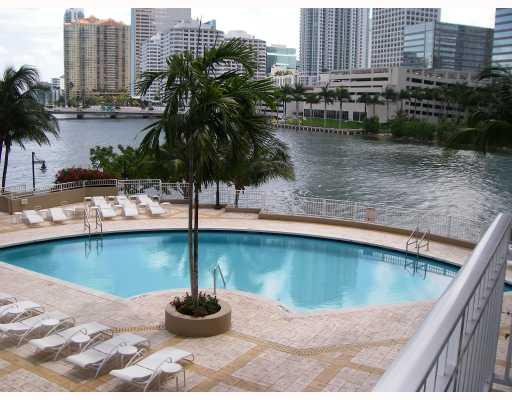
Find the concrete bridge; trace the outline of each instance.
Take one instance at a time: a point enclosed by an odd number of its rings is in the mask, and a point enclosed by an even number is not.
[[[103,110],[99,107],[92,107],[84,109],[82,108],[76,108],[69,107],[65,108],[52,108],[47,110],[54,115],[69,115],[74,116],[78,119],[90,118],[125,118],[154,118],[162,114],[162,109],[147,110],[149,109],[142,110],[140,107],[123,107],[109,111]]]

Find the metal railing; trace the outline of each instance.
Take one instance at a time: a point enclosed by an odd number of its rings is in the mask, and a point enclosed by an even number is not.
[[[374,391],[486,391],[491,388],[495,366],[498,337],[499,332],[508,246],[511,232],[512,216],[500,214],[489,227],[463,267],[437,302],[420,327],[401,352],[398,358],[387,370],[375,387]]]
[[[487,224],[483,221],[478,221],[459,216],[443,215],[427,210],[394,207],[383,204],[372,204],[352,201],[303,196],[291,192],[279,191],[265,191],[249,188],[242,190],[238,190],[223,184],[219,190],[219,203],[232,207],[260,209],[263,213],[275,215],[279,214],[351,221],[388,226],[409,230],[417,228],[422,232],[428,231],[434,235],[477,243]],[[14,199],[28,196],[91,186],[116,187],[120,193],[131,195],[145,193],[151,196],[158,196],[162,200],[186,201],[191,193],[188,183],[165,183],[158,179],[147,179],[125,180],[103,179],[101,180],[79,181],[62,184],[39,187],[34,191],[28,189],[23,185],[12,188],[1,195]],[[217,193],[215,184],[201,190],[200,195],[200,202],[212,204],[216,202]]]
[[[218,272],[220,276],[223,283],[224,289],[226,286],[226,282],[221,268],[219,264],[217,263],[212,269],[213,288],[213,292],[216,297],[217,279],[217,274]]]

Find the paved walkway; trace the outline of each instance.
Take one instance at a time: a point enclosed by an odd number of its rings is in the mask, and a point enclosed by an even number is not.
[[[111,326],[120,331],[127,330],[137,332],[151,340],[151,352],[166,346],[176,346],[193,352],[196,357],[195,363],[184,363],[187,373],[186,385],[182,390],[195,391],[370,391],[388,365],[395,359],[401,347],[415,331],[432,306],[432,302],[420,302],[397,305],[298,314],[288,312],[276,303],[245,293],[219,290],[219,296],[228,301],[233,308],[233,329],[226,334],[210,338],[187,339],[174,336],[161,329],[165,305],[180,291],[150,293],[130,299],[122,299],[8,265],[0,264],[0,289],[42,304],[49,310],[57,309],[76,317],[78,323],[94,320]],[[92,374],[73,368],[63,360],[52,361],[47,354],[35,354],[27,343],[17,349],[12,341],[0,338],[0,391],[116,391],[137,390],[106,374],[94,379]],[[359,229],[313,224],[258,220],[255,214],[227,213],[215,210],[201,210],[201,228],[224,228],[290,232],[348,239],[402,249],[405,237]],[[58,226],[31,228],[11,224],[8,217],[0,218],[0,245],[65,235],[81,234],[83,228],[80,220]],[[140,218],[131,222],[121,219],[105,223],[105,231],[138,229],[183,228],[186,224],[185,208],[173,207],[171,217],[159,219]],[[429,255],[461,264],[469,254],[469,250],[433,243]],[[497,368],[503,370],[508,317],[504,315]],[[170,381],[152,390],[175,391],[174,382]],[[505,309],[512,312],[512,296],[505,295]]]

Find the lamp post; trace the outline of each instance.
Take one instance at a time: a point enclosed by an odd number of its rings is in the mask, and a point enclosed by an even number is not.
[[[44,160],[37,159],[35,155],[35,152],[32,152],[32,172],[33,188],[34,192],[35,190],[35,164],[42,164],[41,166],[41,170],[46,170],[47,168]]]

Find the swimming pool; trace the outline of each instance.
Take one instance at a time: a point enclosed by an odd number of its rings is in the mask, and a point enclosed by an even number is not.
[[[444,291],[456,272],[454,266],[422,257],[416,271],[410,261],[406,266],[404,253],[375,247],[333,240],[291,235],[229,231],[201,231],[200,236],[199,284],[204,288],[212,288],[211,267],[219,263],[224,274],[227,288],[253,293],[278,301],[290,309],[298,311],[340,308],[436,299]],[[156,290],[187,288],[189,284],[186,231],[154,231],[150,232],[120,233],[104,235],[102,239],[75,238],[54,240],[0,249],[0,261],[125,298]]]

